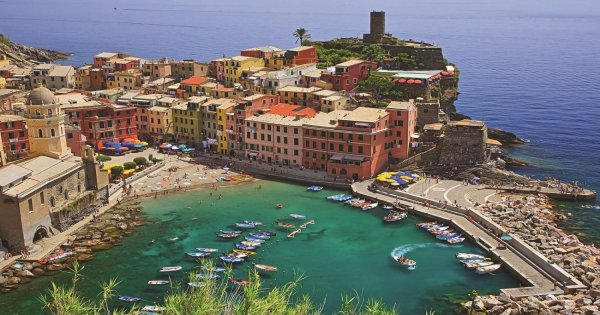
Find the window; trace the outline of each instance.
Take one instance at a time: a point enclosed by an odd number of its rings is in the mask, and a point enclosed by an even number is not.
[[[44,192],[41,192],[40,195],[41,204],[44,204],[45,203],[45,199]]]
[[[343,144],[339,144],[338,149],[341,153],[342,152],[344,151],[344,148]]]
[[[332,143],[330,143],[330,151],[333,151],[334,149],[334,144]]]
[[[33,213],[33,200],[30,198],[28,201],[29,213]]]
[[[298,150],[294,150],[294,156],[298,156],[298,152],[299,154]]]
[[[14,139],[14,133],[13,132],[9,132],[8,134],[8,138],[10,139]]]
[[[52,128],[51,131],[51,136],[53,137],[57,136],[55,134],[55,129]]]
[[[324,150],[326,149],[326,145],[325,142],[322,142],[321,145],[321,149]]]
[[[348,145],[348,152],[351,153],[353,152],[353,146],[352,145]]]
[[[299,145],[299,141],[298,138],[294,138],[294,145]]]
[[[43,136],[43,134],[42,129],[38,129],[38,138],[42,138]]]
[[[298,128],[294,128],[294,134],[298,134]]]
[[[363,140],[363,135],[361,134],[358,135],[358,140],[361,141]]]

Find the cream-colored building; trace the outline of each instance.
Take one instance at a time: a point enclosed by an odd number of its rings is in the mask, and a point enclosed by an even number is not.
[[[125,71],[119,72],[114,73],[114,80],[108,80],[107,85],[108,89],[121,88],[127,90],[136,90],[141,88],[144,82],[143,74],[136,70],[129,70]]]
[[[75,69],[71,66],[55,65],[48,73],[45,79],[45,83],[46,87],[51,89],[74,88],[75,86]]]

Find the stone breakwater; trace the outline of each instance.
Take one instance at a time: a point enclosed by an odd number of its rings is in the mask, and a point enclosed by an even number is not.
[[[566,220],[566,216],[555,211],[549,199],[544,196],[527,195],[519,198],[509,197],[503,202],[494,204],[489,203],[476,208],[503,227],[509,233],[520,238],[558,265],[581,281],[589,288],[563,294],[550,294],[543,296],[520,298],[511,298],[503,294],[499,296],[484,296],[475,300],[473,309],[491,314],[538,314],[542,315],[559,314],[600,314],[600,251],[592,245],[585,245],[574,235],[569,235],[556,226],[556,220]],[[471,302],[467,302],[466,308],[471,308]],[[562,288],[561,284],[557,282],[557,288]]]
[[[122,238],[132,233],[134,228],[144,223],[139,202],[127,201],[113,207],[97,217],[87,225],[76,231],[73,235],[51,254],[38,261],[21,260],[2,271],[0,278],[0,293],[8,293],[40,276],[50,276],[70,267],[76,261],[88,261],[94,258],[94,253],[99,251],[106,250],[118,244]]]

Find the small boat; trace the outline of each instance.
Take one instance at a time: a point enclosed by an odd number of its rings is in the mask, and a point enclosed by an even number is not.
[[[198,258],[202,258],[210,256],[210,253],[206,252],[187,252],[186,255],[192,257]]]
[[[282,209],[284,207],[283,204],[276,204],[275,207],[277,209]]]
[[[352,198],[350,199],[345,201],[344,203],[350,205],[351,205],[356,202],[360,200],[360,198]]]
[[[442,234],[451,233],[455,231],[454,229],[449,229],[445,230],[432,230],[428,232],[433,235],[438,235]]]
[[[256,255],[256,252],[244,250],[239,249],[235,249],[231,251],[236,255],[232,255],[236,257],[241,257],[240,255],[252,256]]]
[[[202,266],[201,269],[205,271],[212,272],[222,272],[226,270],[227,269],[222,267],[218,267],[212,266],[213,267],[206,266]]]
[[[415,261],[403,256],[394,256],[394,260],[401,264],[402,265],[406,266],[410,270],[412,270],[416,268],[416,261]]]
[[[437,231],[442,231],[447,230],[451,227],[449,226],[436,226],[434,227],[433,227],[426,229],[428,232]]]
[[[501,264],[494,264],[492,265],[481,267],[476,268],[475,273],[480,274],[487,274],[495,271],[501,268]]]
[[[366,200],[362,199],[360,200],[359,200],[351,204],[352,207],[357,208],[362,208],[362,206],[364,206],[367,202]]]
[[[220,256],[219,259],[224,262],[227,263],[240,263],[244,261],[244,259],[243,258],[228,256]]]
[[[180,266],[173,266],[169,267],[163,267],[158,271],[161,272],[172,272],[181,270],[183,268]]]
[[[457,259],[475,259],[479,258],[483,260],[485,259],[485,256],[477,254],[461,253],[457,253],[456,256]]]
[[[217,252],[218,250],[219,249],[211,248],[196,248],[199,252],[210,253]]]
[[[381,207],[385,210],[393,210],[394,208],[393,206],[389,205],[384,205]]]
[[[295,228],[297,227],[293,224],[280,221],[276,221],[276,225],[283,228]]]
[[[240,243],[247,246],[255,247],[259,247],[263,244],[259,242],[249,241],[241,241]]]
[[[459,262],[464,264],[469,263],[474,263],[488,261],[492,259],[486,258],[471,258],[469,259],[465,259],[459,260]]]
[[[193,288],[204,287],[205,285],[205,283],[203,282],[195,281],[193,282],[188,282],[188,286],[192,287]]]
[[[480,262],[474,262],[464,263],[464,266],[469,269],[475,269],[477,268],[489,266],[494,264],[494,262],[490,261],[482,261]]]
[[[328,196],[327,199],[331,201],[338,202],[344,202],[348,200],[352,199],[352,196],[344,194],[338,194],[340,195],[336,195]]]
[[[220,233],[222,234],[218,234],[218,237],[223,238],[229,239],[236,238],[241,234],[228,233],[230,234]]]
[[[211,273],[207,274],[195,274],[195,278],[196,277],[199,279],[215,279],[220,278],[220,275],[219,275],[215,273]]]
[[[307,187],[308,192],[309,191],[316,192],[318,192],[320,191],[324,188],[321,186],[311,186]]]
[[[165,307],[155,306],[147,306],[149,305],[145,306],[140,310],[143,312],[149,312],[153,313],[165,311],[166,309]]]
[[[220,182],[227,182],[231,181],[231,179],[227,177],[218,177],[216,180]]]
[[[168,240],[171,241],[173,242],[179,240],[179,237],[174,237]]]
[[[266,240],[270,239],[270,236],[262,234],[263,233],[254,232],[252,232],[248,234],[252,237],[253,237],[264,240]]]
[[[387,216],[385,216],[383,220],[386,222],[393,222],[401,220],[407,217],[408,215],[404,212],[399,212],[391,210]]]
[[[437,225],[437,221],[430,221],[432,222],[427,222],[417,223],[416,226],[421,227]]]
[[[248,280],[244,280],[237,278],[230,278],[229,281],[234,284],[242,286],[247,286],[252,284],[252,282]]]
[[[376,202],[372,203],[370,203],[362,206],[361,208],[364,212],[365,211],[371,210],[377,207],[378,205],[378,203]]]
[[[261,264],[254,264],[255,268],[265,271],[268,271],[273,272],[278,270],[278,268],[274,266],[272,266]]]
[[[249,228],[254,228],[255,226],[254,224],[246,223],[235,223],[236,227],[241,228],[246,228],[251,229]]]
[[[142,299],[138,297],[128,296],[119,296],[119,300],[127,302],[136,302],[141,300]]]
[[[263,243],[267,241],[263,239],[254,238],[256,237],[246,236],[245,239],[247,241]]]
[[[258,233],[260,233],[264,235],[271,236],[276,236],[276,232],[273,232],[265,230],[258,230]]]
[[[463,243],[462,242],[466,239],[463,237],[456,237],[448,239],[446,241],[451,244]]]
[[[152,281],[148,281],[148,285],[164,285],[169,283],[169,281],[165,280],[150,280]]]
[[[237,243],[233,246],[235,246],[235,248],[243,250],[254,251],[256,250],[256,247],[252,246],[250,246],[242,244]]]
[[[459,237],[462,235],[458,233],[444,233],[439,235],[438,235],[435,237],[439,240],[447,240],[452,238]]]
[[[289,216],[295,219],[306,219],[306,216],[298,214],[289,214]]]
[[[245,220],[244,223],[249,224],[256,226],[260,226],[264,224],[263,223],[259,221],[257,221]]]
[[[219,233],[224,234],[239,234],[243,233],[243,231],[237,230],[233,230],[229,231],[225,230],[220,230]]]

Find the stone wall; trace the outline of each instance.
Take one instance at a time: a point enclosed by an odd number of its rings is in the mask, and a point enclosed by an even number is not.
[[[96,201],[96,191],[87,191],[76,199],[69,202],[60,210],[51,213],[50,218],[53,226],[61,231],[63,231],[97,210]]]
[[[487,162],[486,148],[487,132],[487,128],[482,122],[482,126],[476,125],[463,125],[448,123],[445,129],[444,137],[440,145],[440,150],[439,163],[446,165],[472,165],[476,163],[482,163]]]
[[[69,176],[60,180],[60,182],[54,182],[48,185],[45,191],[47,197],[50,204],[50,211],[53,212],[61,209],[70,202],[79,199],[80,196],[86,192],[86,178],[84,169],[81,168]]]
[[[400,45],[382,44],[380,45],[389,55],[394,56],[403,53],[410,55],[417,64],[423,64],[423,70],[444,70],[445,68],[444,59],[441,47],[422,45],[424,46]]]

